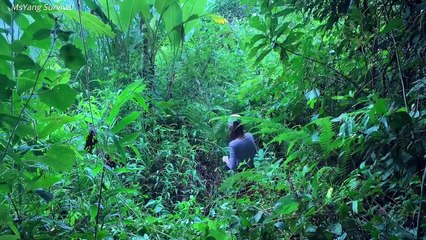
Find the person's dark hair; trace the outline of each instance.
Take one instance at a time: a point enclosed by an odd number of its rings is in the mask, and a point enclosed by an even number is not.
[[[230,142],[236,139],[236,138],[244,136],[244,129],[243,125],[242,125],[240,120],[236,120],[238,121],[234,121],[232,126],[231,129],[229,140],[229,142]]]

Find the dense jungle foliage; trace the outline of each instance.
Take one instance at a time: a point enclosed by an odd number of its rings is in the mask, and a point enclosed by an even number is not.
[[[87,0],[0,0],[0,239],[357,239],[426,239],[426,191],[425,187],[426,127],[426,0]],[[255,168],[239,172],[225,171],[222,157],[228,154],[227,118],[234,113],[240,114],[247,130],[254,135],[259,149],[255,158]]]

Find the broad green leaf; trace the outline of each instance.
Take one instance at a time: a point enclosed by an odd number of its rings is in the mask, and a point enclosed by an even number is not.
[[[19,70],[28,69],[33,69],[35,66],[35,64],[33,60],[28,56],[24,54],[17,54],[14,59],[15,67],[15,68]]]
[[[55,169],[60,171],[64,171],[71,170],[76,159],[76,157],[75,152],[66,145],[54,145],[47,151],[46,155],[38,158],[36,160],[47,165]]]
[[[49,29],[39,29],[38,31],[34,33],[33,38],[35,40],[42,40],[50,37],[51,30]]]
[[[293,198],[294,197],[289,195],[279,199],[275,205],[275,209],[277,213],[287,215],[291,214],[297,210],[299,206],[299,202]]]
[[[46,49],[50,49],[51,45],[51,40],[50,35],[47,35],[47,29],[54,29],[55,23],[53,19],[44,15],[38,15],[33,22],[24,29],[23,34],[19,41],[15,41],[15,43],[19,43],[20,47],[14,45],[15,51],[23,51],[23,46],[33,46],[39,48]],[[22,48],[21,50],[17,49]]]
[[[185,34],[186,34],[193,29],[196,25],[198,21],[199,16],[200,16],[204,13],[207,2],[207,0],[193,0],[191,1],[186,1],[186,2],[182,8],[182,16],[183,22],[187,22],[184,24],[184,28]],[[193,16],[198,16],[192,20],[188,20]]]
[[[64,61],[66,67],[75,70],[79,70],[85,63],[85,59],[80,49],[71,44],[70,44],[63,46],[60,50],[60,56]]]
[[[251,18],[250,18],[249,22],[250,26],[260,31],[265,32],[266,32],[267,28],[265,23],[259,16],[255,16]]]
[[[76,93],[72,88],[65,84],[60,84],[55,86],[52,90],[42,91],[44,92],[39,92],[39,96],[41,101],[52,107],[54,107],[62,111],[64,111],[74,103],[76,95]]]
[[[380,116],[384,115],[387,111],[387,101],[384,99],[381,98],[377,100],[374,106],[374,108],[377,114]]]
[[[48,188],[52,186],[54,184],[62,180],[62,176],[61,175],[51,176],[42,175],[33,179],[28,183],[26,188],[24,188],[28,191],[41,188]]]
[[[50,117],[43,119],[42,118],[43,123],[46,123],[46,125],[41,125],[38,133],[40,138],[44,138],[48,136],[50,134],[61,128],[64,125],[68,123],[76,121],[76,119],[72,117],[67,116],[63,115],[65,116],[60,116]]]
[[[176,3],[176,0],[155,0],[154,6],[157,12],[158,13],[162,16],[165,11],[172,3]]]
[[[226,235],[226,232],[220,229],[213,229],[209,231],[209,236],[208,234],[207,239],[211,239],[212,238],[216,240],[223,240],[228,239]]]
[[[147,0],[124,0],[120,5],[120,15],[119,13],[120,20],[120,24],[122,32],[128,32],[131,26],[131,24],[136,15],[140,12],[142,12],[142,14],[145,19],[149,19],[150,14],[149,9],[149,7],[146,1]]]
[[[11,192],[11,188],[10,184],[4,183],[0,183],[0,193],[9,193]]]
[[[21,76],[18,76],[17,81],[17,91],[20,95],[24,92],[28,90],[33,88],[34,87],[35,79]]]
[[[383,34],[389,33],[390,32],[395,29],[400,28],[403,24],[403,20],[400,18],[395,18],[397,19],[392,19],[392,20],[388,22],[381,32]]]
[[[113,127],[111,131],[116,134],[117,133],[122,130],[128,125],[134,121],[140,116],[141,112],[138,112],[136,111],[131,113],[125,117]]]
[[[99,19],[95,16],[89,13],[83,11],[82,13],[81,11],[82,17],[82,19],[83,27],[87,30],[93,33],[104,35],[108,36],[112,38],[115,36],[115,33],[112,31],[110,26],[104,23]],[[61,13],[65,14],[68,18],[70,18],[79,23],[79,15],[78,11],[74,10],[70,10],[66,11],[62,11]]]
[[[169,5],[162,16],[165,26],[166,29],[168,33],[168,36],[173,46],[176,48],[178,47],[183,39],[183,35],[182,28],[179,26],[182,22],[182,10],[178,2],[174,2]]]

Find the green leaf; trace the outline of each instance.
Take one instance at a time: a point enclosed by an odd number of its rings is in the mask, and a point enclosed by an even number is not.
[[[390,32],[395,29],[400,28],[403,24],[403,20],[400,18],[395,18],[397,19],[392,19],[392,20],[388,22],[381,32],[383,34],[389,33]]]
[[[21,76],[18,76],[17,79],[17,91],[20,95],[26,91],[33,88],[34,87],[35,79],[30,78]]]
[[[48,188],[55,184],[56,183],[62,180],[62,176],[60,175],[52,176],[48,176],[42,175],[44,176],[40,176],[36,177],[30,181],[25,189],[28,191],[41,188]]]
[[[11,188],[10,184],[4,183],[0,183],[0,193],[9,193],[11,192]]]
[[[267,50],[261,53],[257,58],[254,64],[253,63],[253,67],[257,66],[271,51],[271,49],[267,49]]]
[[[120,5],[120,15],[119,13],[121,31],[123,32],[127,32],[130,28],[133,20],[139,12],[142,12],[142,16],[146,19],[149,19],[150,15],[149,9],[149,5],[147,4],[146,0],[124,0]]]
[[[106,119],[106,123],[110,125],[112,124],[114,120],[118,115],[122,106],[128,101],[130,100],[139,94],[145,89],[145,85],[144,84],[143,86],[141,81],[136,81],[125,88],[116,99],[116,101],[112,107],[112,108],[110,113]]]
[[[76,159],[76,157],[75,152],[66,145],[54,145],[47,151],[46,155],[41,157],[37,158],[38,161],[47,165],[55,169],[60,171],[64,171],[71,170]]]
[[[135,93],[134,96],[135,99],[143,109],[147,112],[149,111],[148,106],[144,98],[142,96],[141,97],[139,93]]]
[[[267,28],[265,23],[259,16],[255,16],[251,18],[250,18],[249,22],[250,26],[260,31],[265,32],[266,32]]]
[[[379,116],[383,116],[387,111],[387,101],[385,99],[379,98],[381,99],[377,99],[376,104],[375,102],[374,108],[376,112]]]
[[[41,101],[52,107],[54,107],[62,111],[64,111],[74,103],[76,95],[76,93],[72,88],[65,84],[60,84],[55,86],[52,90],[48,90],[43,92],[39,92],[39,96]]]
[[[158,14],[159,13],[160,15],[164,15],[163,14],[168,7],[173,3],[177,3],[176,2],[175,0],[156,0],[154,4],[155,8]]]
[[[24,54],[17,54],[14,59],[15,67],[16,69],[20,70],[29,69],[33,69],[35,68],[35,64],[33,60],[28,56]]]
[[[288,195],[279,199],[275,205],[275,209],[277,213],[287,215],[291,214],[297,210],[299,206],[299,202],[294,199],[293,196]]]
[[[35,32],[33,36],[32,36],[34,40],[42,40],[50,37],[51,30],[49,29],[40,29],[36,32]]]
[[[64,45],[60,50],[60,56],[64,61],[66,67],[75,70],[79,70],[85,63],[85,59],[80,49],[71,44],[67,44],[69,45]]]
[[[257,34],[255,35],[251,38],[250,43],[252,46],[258,41],[261,39],[263,39],[267,37],[263,34]]]
[[[178,26],[182,23],[182,10],[178,2],[174,2],[168,6],[166,10],[162,16],[168,35],[170,41],[175,48],[178,47],[183,39],[183,35],[182,28]]]
[[[193,16],[200,16],[204,13],[207,2],[207,0],[193,0],[191,1],[186,1],[185,5],[182,8],[182,16],[183,22],[187,22],[184,24],[184,28],[185,34],[186,34],[193,29],[196,25],[198,21],[199,17],[194,18]]]
[[[0,36],[0,54],[3,55],[7,56],[11,56],[11,52],[10,45],[1,33]]]
[[[140,116],[141,112],[138,112],[136,111],[131,113],[125,117],[113,127],[111,131],[115,134],[122,130],[128,125],[134,121]]]
[[[212,238],[216,240],[223,240],[227,239],[227,237],[225,231],[224,231],[220,229],[213,229],[209,231],[209,236],[208,234],[207,239],[211,239]]]
[[[83,11],[81,12],[82,16],[82,19],[83,27],[90,31],[90,32],[102,35],[105,35],[114,38],[116,34],[112,31],[110,26],[104,23],[99,19],[95,16],[89,13]],[[74,10],[69,10],[67,11],[62,11],[61,13],[79,23],[79,15],[78,11]]]
[[[76,121],[76,119],[68,116],[63,115],[65,116],[60,116],[48,117],[40,120],[44,123],[46,123],[46,125],[39,124],[40,128],[40,129],[38,133],[39,134],[39,138],[44,138],[55,131],[60,128],[64,125],[68,123]]]

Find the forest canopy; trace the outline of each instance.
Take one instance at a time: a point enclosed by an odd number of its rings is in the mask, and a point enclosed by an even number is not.
[[[389,239],[426,239],[426,0],[420,0],[154,0],[0,0],[0,240],[25,239]],[[238,116],[238,122],[255,140],[254,168],[227,170],[222,159],[229,155],[231,138],[228,129],[230,116]]]

